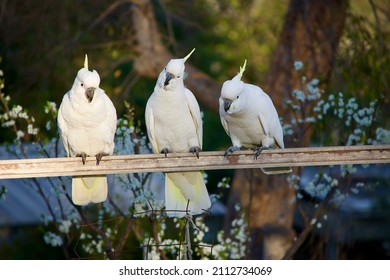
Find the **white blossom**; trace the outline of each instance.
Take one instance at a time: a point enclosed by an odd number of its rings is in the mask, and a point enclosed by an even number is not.
[[[303,102],[305,101],[306,97],[303,91],[301,90],[294,90],[292,93],[295,98],[300,101]]]
[[[28,134],[32,135],[36,135],[38,132],[38,128],[34,128],[32,124],[28,124],[27,129]]]
[[[23,131],[19,130],[16,132],[16,139],[18,140],[22,138],[23,136],[24,138],[24,134],[25,135]]]
[[[50,245],[54,247],[57,247],[62,246],[63,242],[61,237],[56,234],[52,232],[48,232],[44,235],[44,239],[45,243]]]
[[[70,228],[72,224],[70,220],[63,220],[62,222],[61,220],[59,227],[58,226],[59,231],[66,234],[67,233],[68,233]]]
[[[297,69],[297,71],[302,69],[303,67],[303,63],[300,61],[294,61],[294,67],[296,71]]]

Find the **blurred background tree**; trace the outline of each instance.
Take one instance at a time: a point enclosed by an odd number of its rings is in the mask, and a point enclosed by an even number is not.
[[[195,94],[204,113],[204,150],[223,150],[231,144],[220,124],[217,109],[221,84],[235,75],[245,58],[249,60],[244,80],[260,86],[269,93],[283,119],[288,119],[290,112],[284,103],[299,84],[299,77],[294,70],[294,60],[304,62],[307,79],[318,78],[322,89],[329,91],[341,91],[365,103],[374,98],[379,99],[379,117],[386,128],[390,123],[385,110],[389,103],[389,76],[390,72],[389,33],[390,4],[386,0],[330,1],[292,0],[288,1],[265,1],[209,0],[191,1],[149,0],[85,1],[81,2],[44,0],[36,2],[17,0],[3,0],[0,6],[0,54],[5,75],[5,92],[12,95],[13,100],[34,114],[38,128],[44,126],[42,107],[48,100],[59,104],[65,92],[69,90],[77,71],[82,66],[84,54],[88,52],[91,67],[101,73],[101,86],[113,100],[119,116],[126,113],[125,100],[135,107],[135,119],[144,127],[144,106],[154,86],[158,74],[171,57],[181,57],[194,47],[196,51],[185,67],[190,76],[185,83]],[[283,176],[267,177],[253,171],[226,171],[210,172],[209,185],[210,192],[223,176],[233,176],[233,186],[227,202],[230,210],[237,200],[244,204],[252,233],[251,258],[280,258],[291,244],[294,233],[292,226],[294,204],[290,203],[296,192],[287,188]],[[321,123],[296,140],[286,137],[286,146],[300,146],[318,143],[331,145],[340,142],[334,133],[323,133],[326,123]],[[12,137],[6,129],[0,127],[0,142],[12,141]],[[29,135],[25,135],[25,141],[30,141]],[[231,220],[233,215],[227,215],[227,220]],[[279,252],[272,257],[271,252]]]

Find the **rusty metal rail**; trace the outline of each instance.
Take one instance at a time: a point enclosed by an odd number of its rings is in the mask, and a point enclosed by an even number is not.
[[[199,159],[189,153],[173,153],[166,156],[159,154],[117,155],[104,157],[98,167],[94,157],[88,157],[84,166],[79,158],[43,158],[8,160],[0,160],[0,179],[46,177],[128,173],[155,172],[193,171],[200,170],[234,169],[297,166],[310,166],[356,164],[383,164],[390,163],[390,145],[378,145],[376,146],[350,146],[295,148],[281,149],[263,151],[257,160],[254,159],[252,151],[242,151],[236,152],[227,158],[223,156],[224,152],[201,152]]]

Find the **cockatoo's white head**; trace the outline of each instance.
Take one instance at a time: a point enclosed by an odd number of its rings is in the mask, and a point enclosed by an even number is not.
[[[72,89],[72,94],[73,94],[79,98],[83,98],[90,103],[92,102],[95,94],[96,89],[100,88],[99,87],[100,81],[100,77],[96,70],[90,71],[88,69],[88,59],[86,54],[84,65],[84,68],[82,68],[78,71],[77,76],[75,79]]]
[[[184,78],[185,72],[185,63],[186,61],[195,50],[195,47],[186,57],[179,59],[171,59],[163,70],[160,74],[157,83],[160,88],[164,88],[165,90],[170,91],[174,90],[176,87],[177,83],[182,83]]]
[[[244,84],[241,80],[242,75],[245,70],[246,62],[245,59],[244,66],[240,67],[240,71],[232,80],[228,80],[224,82],[221,90],[221,96],[219,101],[221,106],[223,106],[225,112],[229,113],[234,113],[240,111],[242,108],[242,97],[240,100],[241,93],[244,88]]]

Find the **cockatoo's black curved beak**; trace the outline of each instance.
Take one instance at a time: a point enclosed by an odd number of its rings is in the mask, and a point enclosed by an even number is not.
[[[171,73],[167,73],[166,76],[166,78],[164,82],[164,86],[167,86],[168,85],[170,80],[174,77]]]
[[[232,103],[232,101],[231,100],[223,99],[224,103],[224,109],[226,113],[229,109]]]
[[[87,100],[88,98],[89,103],[91,103],[93,99],[96,88],[92,87],[90,87],[86,89],[85,93]]]

